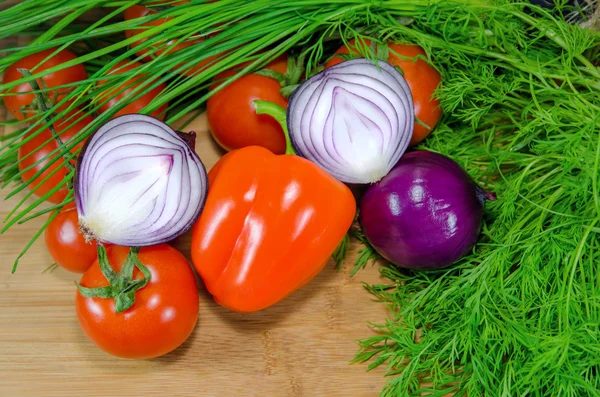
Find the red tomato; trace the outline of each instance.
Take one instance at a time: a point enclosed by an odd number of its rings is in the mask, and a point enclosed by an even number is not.
[[[268,115],[257,115],[252,101],[259,99],[273,102],[287,109],[288,100],[280,94],[281,84],[275,79],[256,74],[248,74],[238,79],[210,97],[207,102],[207,117],[211,133],[217,142],[226,150],[232,150],[255,145],[264,147],[276,154],[284,154],[286,146],[284,133],[278,122]],[[287,63],[287,57],[283,56],[273,61],[267,68],[281,73],[286,73]],[[215,77],[215,83],[236,74],[234,70],[221,73]],[[210,88],[215,89],[219,84],[215,84]]]
[[[135,293],[135,302],[132,307],[120,313],[115,313],[115,303],[113,298],[85,298],[77,290],[76,297],[76,309],[79,322],[87,337],[104,351],[116,356],[126,358],[151,358],[161,356],[174,350],[186,340],[194,329],[198,316],[199,299],[194,274],[190,265],[182,254],[167,244],[156,245],[140,249],[139,259],[150,271],[152,275],[149,283]],[[80,280],[81,286],[91,288],[106,286],[110,284],[101,273],[99,264],[96,260]],[[109,262],[115,271],[120,271],[129,251],[128,247],[112,246],[107,248]],[[134,272],[134,280],[143,278],[142,273],[136,268]]]
[[[425,139],[438,123],[442,115],[442,111],[439,101],[433,97],[434,92],[442,80],[439,72],[422,59],[414,60],[415,57],[419,55],[426,57],[426,54],[421,47],[413,45],[405,45],[393,43],[388,43],[390,53],[387,62],[402,69],[404,77],[412,91],[415,113],[420,120],[430,127],[429,130],[419,123],[415,123],[413,134],[410,145],[415,145]],[[328,68],[342,62],[342,58],[335,56],[327,62],[325,67]],[[336,54],[346,54],[350,53],[348,47],[344,46],[336,51]],[[358,54],[354,40],[349,42],[352,54]],[[371,44],[370,40],[365,40],[366,46]],[[400,55],[395,55],[394,52]]]
[[[72,204],[63,208],[55,218],[49,224],[45,231],[45,241],[49,253],[57,265],[68,271],[79,273],[84,273],[93,263],[97,257],[97,246],[95,242],[87,243],[82,235],[79,231],[78,218],[78,213]]]
[[[32,139],[21,146],[18,151],[18,157],[19,161],[18,165],[20,172],[40,160],[56,149],[58,146],[57,142],[52,137],[52,132],[48,129],[44,129]],[[22,173],[21,176],[24,182],[29,181],[41,169],[50,162],[54,162],[50,167],[28,185],[29,189],[34,189],[37,184],[43,181],[45,177],[58,168],[61,168],[55,173],[38,188],[34,192],[34,194],[41,197],[61,182],[68,173],[67,169],[62,163],[59,152],[49,159],[43,161],[32,168]],[[79,122],[72,123],[81,117],[76,111],[68,112],[65,120],[55,123],[54,128],[64,143],[71,138],[90,123],[93,122],[93,118],[89,116],[83,117]],[[68,192],[67,186],[63,186],[62,188],[50,196],[47,200],[58,205],[64,199]],[[83,146],[83,140],[71,150],[74,152]],[[25,137],[26,138],[34,134],[38,129],[28,133]],[[68,120],[68,117],[75,115],[72,120]]]
[[[157,12],[143,6],[135,5],[125,10],[123,18],[127,21],[145,16]],[[199,72],[211,62],[215,60],[217,56],[211,56],[201,61],[189,70],[185,70],[182,74],[190,76]],[[204,41],[203,37],[185,41],[175,45],[166,53],[173,53],[195,45]],[[139,50],[136,54],[145,62],[152,60],[152,56],[158,56],[166,52],[160,49],[149,55],[147,47]],[[172,18],[165,18],[145,23],[140,26],[149,27],[154,27],[159,26]],[[142,38],[129,46],[132,48],[136,48],[145,42],[149,38]],[[128,30],[124,33],[128,39],[143,31]],[[179,40],[172,40],[165,43],[160,43],[159,46],[170,46]],[[179,5],[189,3],[189,0],[184,0],[173,3],[173,5]],[[177,69],[184,64],[178,64],[173,69]]]
[[[123,87],[112,87],[105,92],[101,93],[98,98],[98,102],[104,102],[110,97],[109,101],[103,104],[100,108],[101,113],[105,112],[117,103],[120,99],[125,97],[139,85],[142,84],[143,76],[139,76],[134,82],[129,82],[126,84],[127,88],[122,91]],[[165,83],[158,86],[137,99],[132,101],[113,116],[116,117],[127,114],[137,114],[146,106],[150,104],[158,95],[166,89]],[[119,74],[124,73],[143,65],[137,62],[122,61],[108,71],[108,75]],[[164,121],[168,104],[164,104],[149,115]],[[99,82],[100,87],[108,82],[104,80]]]
[[[23,75],[17,70],[20,68],[28,69],[34,74],[44,71],[77,58],[75,54],[67,50],[63,50],[43,63],[39,64],[57,49],[53,48],[27,56],[11,65],[4,71],[3,80],[3,84],[7,84],[21,79]],[[38,110],[34,108],[33,102],[35,98],[35,94],[26,94],[22,92],[32,92],[31,86],[27,83],[23,83],[13,88],[8,92],[19,94],[15,95],[3,96],[4,103],[11,114],[19,120],[23,120],[34,116]],[[87,79],[87,74],[83,65],[80,64],[49,74],[38,80],[39,87],[53,88]],[[47,92],[47,96],[50,102],[60,100],[71,88],[66,87]]]

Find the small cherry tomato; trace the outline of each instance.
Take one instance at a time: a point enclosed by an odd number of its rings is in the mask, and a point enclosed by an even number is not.
[[[36,196],[42,197],[62,181],[68,175],[68,171],[58,153],[25,171],[25,169],[34,164],[58,148],[58,144],[54,139],[50,129],[45,129],[37,134],[39,128],[27,133],[23,139],[27,139],[37,133],[30,141],[24,143],[18,150],[18,166],[20,171],[22,171],[21,177],[24,182],[27,182],[33,178],[36,173],[49,163],[53,163],[43,173],[32,181],[28,186],[29,189],[34,189],[38,183],[42,184],[33,192]],[[54,128],[64,144],[65,143],[94,120],[89,116],[81,117],[77,110],[68,112],[65,119],[54,124]],[[47,200],[52,203],[58,204],[64,199],[68,192],[67,186],[65,184],[61,189],[52,194]],[[83,141],[72,148],[72,152],[74,152],[83,146]],[[41,182],[57,168],[60,169],[46,180]],[[73,119],[69,120],[72,115]]]
[[[167,244],[161,244],[156,246],[144,247],[140,250],[138,258],[150,270],[151,276],[148,284],[136,292],[133,306],[120,313],[115,313],[115,300],[111,298],[86,298],[77,290],[76,297],[76,309],[79,322],[83,330],[90,340],[105,352],[119,357],[140,359],[157,357],[170,352],[182,344],[193,331],[198,317],[199,300],[195,277],[190,265],[182,254]],[[101,272],[97,259],[81,278],[80,285],[89,288],[109,286],[108,282]],[[116,271],[120,271],[129,253],[129,247],[111,246],[107,248],[107,256],[111,267]],[[143,274],[135,267],[133,275],[134,279],[143,279]]]
[[[267,115],[257,115],[253,104],[254,100],[266,100],[287,108],[288,101],[280,94],[281,84],[273,78],[257,74],[248,74],[236,80],[210,97],[207,102],[207,117],[211,133],[217,142],[226,150],[232,150],[255,145],[264,147],[276,154],[284,154],[286,149],[285,137],[282,129],[276,120]],[[276,59],[265,67],[274,71],[285,74],[287,67],[287,57],[283,56]],[[217,75],[214,81],[219,82],[236,74],[235,70],[230,70]],[[218,87],[218,83],[213,85],[211,89]]]
[[[112,87],[100,93],[97,99],[99,102],[103,103],[99,109],[101,113],[108,111],[113,106],[122,98],[126,97],[143,82],[143,75],[140,75],[132,82],[125,83],[127,88],[119,87]],[[138,114],[146,106],[150,104],[158,95],[166,89],[166,84],[160,84],[159,86],[149,91],[138,99],[130,100],[128,104],[114,115],[113,118],[127,114]],[[121,74],[143,65],[138,62],[121,61],[107,72],[108,75]],[[168,104],[164,104],[149,115],[164,121]],[[107,83],[106,79],[99,82],[100,88]]]
[[[28,69],[33,75],[60,65],[77,58],[75,54],[67,50],[62,50],[44,62],[46,58],[52,55],[56,48],[52,48],[25,57],[6,68],[3,77],[3,84],[5,85],[21,79],[23,76],[18,69]],[[82,63],[46,75],[42,78],[37,80],[39,86],[49,88],[57,89],[49,91],[45,94],[50,103],[58,101],[72,89],[68,87],[57,88],[58,87],[71,83],[87,79],[87,74]],[[19,120],[23,120],[32,117],[39,112],[35,104],[35,95],[31,93],[32,89],[29,83],[23,83],[9,90],[9,94],[18,94],[16,95],[8,95],[3,97],[4,104],[13,116]]]
[[[413,135],[409,145],[415,145],[425,139],[436,126],[442,115],[442,110],[439,102],[433,95],[441,81],[441,76],[437,70],[430,65],[423,59],[415,59],[418,55],[426,59],[426,54],[421,47],[414,45],[407,45],[392,43],[388,43],[389,55],[387,62],[393,66],[398,67],[403,71],[403,75],[412,92],[415,112],[416,117],[430,127],[427,128],[416,121],[414,128]],[[344,46],[337,50],[335,54],[359,54],[353,39],[349,42],[350,48]],[[326,69],[344,61],[341,57],[335,56],[326,63]],[[365,45],[371,45],[371,41],[364,39]]]
[[[78,214],[72,203],[64,207],[50,223],[45,231],[45,242],[49,253],[57,265],[68,271],[79,273],[84,273],[93,263],[97,257],[97,246],[95,242],[87,242],[79,230],[78,219]]]

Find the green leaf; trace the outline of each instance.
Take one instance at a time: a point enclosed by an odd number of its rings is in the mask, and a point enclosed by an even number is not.
[[[333,254],[333,257],[336,264],[336,269],[339,269],[346,258],[348,249],[348,247],[350,244],[350,236],[347,234],[345,234],[342,240],[338,245],[335,250]]]
[[[354,267],[350,275],[352,277],[360,270],[365,268],[369,263],[374,264],[377,260],[381,259],[381,257],[369,242],[365,235],[363,234],[361,229],[357,228],[350,228],[349,234],[356,238],[360,243],[362,247],[358,252],[357,258],[355,261]]]

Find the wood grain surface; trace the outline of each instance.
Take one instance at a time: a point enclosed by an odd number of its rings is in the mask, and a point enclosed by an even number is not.
[[[361,282],[380,282],[377,267],[370,267],[349,278],[358,247],[352,247],[348,259],[340,271],[335,271],[333,261],[310,283],[279,304],[255,314],[235,314],[215,304],[203,285],[199,284],[200,304],[199,320],[194,333],[186,343],[175,351],[161,358],[141,361],[118,359],[103,353],[88,340],[78,325],[74,307],[75,286],[72,282],[79,277],[60,269],[41,274],[52,262],[41,237],[21,261],[16,274],[9,273],[14,259],[44,221],[42,217],[12,229],[0,237],[0,397],[127,396],[248,396],[308,396],[377,396],[382,389],[385,381],[382,368],[367,373],[365,364],[349,364],[358,347],[356,340],[375,334],[367,322],[381,323],[386,318],[386,308],[363,289]],[[186,129],[198,132],[197,151],[208,168],[222,155],[208,132],[205,116],[201,116]],[[0,203],[0,215],[4,218],[23,195]],[[189,258],[189,234],[173,244]],[[0,107],[0,120],[5,120],[6,110]],[[8,44],[0,42],[0,49]]]

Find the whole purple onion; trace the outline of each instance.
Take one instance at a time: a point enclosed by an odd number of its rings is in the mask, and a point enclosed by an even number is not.
[[[398,266],[418,270],[430,270],[439,269],[449,266],[471,250],[478,238],[482,222],[483,210],[486,200],[495,200],[495,194],[484,191],[473,180],[457,163],[445,156],[427,151],[420,150],[406,153],[389,173],[378,182],[369,187],[361,200],[359,220],[363,233],[376,250],[386,259]]]

